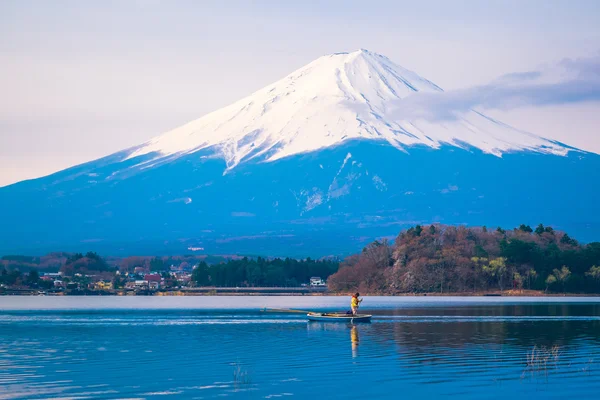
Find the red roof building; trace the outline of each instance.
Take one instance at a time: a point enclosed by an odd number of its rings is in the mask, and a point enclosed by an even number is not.
[[[162,280],[162,279],[161,275],[157,274],[146,274],[143,279],[149,282],[159,282],[159,284]]]

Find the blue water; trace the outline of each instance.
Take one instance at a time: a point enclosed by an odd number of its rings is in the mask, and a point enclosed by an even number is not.
[[[559,399],[563,398],[598,399],[600,391],[600,299],[396,298],[365,297],[362,311],[374,314],[371,324],[358,324],[307,322],[303,314],[260,311],[265,307],[291,307],[328,310],[347,308],[348,299],[343,297],[88,297],[0,297],[0,399],[131,399],[290,398],[433,399],[449,397],[464,399]]]

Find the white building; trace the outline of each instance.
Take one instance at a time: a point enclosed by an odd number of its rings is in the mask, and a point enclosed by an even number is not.
[[[146,280],[136,280],[134,284],[134,287],[137,288],[142,288],[142,289],[150,287],[149,286],[149,282]]]
[[[313,286],[326,286],[326,284],[324,280],[322,278],[318,277],[311,277],[310,280],[310,285]]]

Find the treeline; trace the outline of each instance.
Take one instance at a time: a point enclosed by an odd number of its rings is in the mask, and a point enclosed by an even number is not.
[[[85,272],[89,273],[116,270],[123,272],[134,272],[135,268],[140,267],[149,271],[161,272],[170,270],[171,266],[190,269],[200,261],[204,261],[210,264],[220,263],[232,259],[241,259],[241,256],[231,255],[187,255],[158,257],[154,256],[102,257],[94,252],[78,253],[55,252],[42,256],[7,255],[0,257],[0,271],[5,270],[9,272],[18,271],[25,273],[34,270],[41,272],[62,272],[67,275],[79,272]]]
[[[509,232],[499,228],[492,231],[485,228],[473,228],[433,225],[429,226],[416,226],[401,232],[394,243],[376,241],[368,246],[359,254],[346,259],[338,272],[329,277],[328,284],[330,289],[339,291],[356,290],[363,292],[389,294],[399,293],[456,292],[476,292],[512,289],[542,290],[547,292],[600,293],[600,246],[598,242],[582,245],[568,235],[540,224],[535,230],[525,224]]]
[[[9,271],[2,267],[0,269],[0,285],[13,286],[17,286],[35,288],[42,287],[48,288],[54,285],[52,282],[47,283],[40,280],[39,274],[37,270],[33,270],[27,274],[25,274],[18,270],[13,270]]]
[[[87,283],[89,275],[103,279],[112,280],[116,287],[120,287],[124,284],[115,272],[130,273],[143,269],[138,275],[140,279],[146,272],[157,272],[168,278],[171,265],[183,270],[193,270],[192,279],[197,286],[215,286],[224,287],[247,286],[251,287],[264,286],[298,286],[309,281],[311,277],[316,276],[325,279],[338,270],[340,262],[331,260],[313,260],[309,258],[304,260],[284,259],[249,258],[232,255],[222,256],[193,255],[164,257],[136,256],[121,258],[109,257],[105,258],[94,252],[86,253],[53,253],[45,257],[5,256],[0,259],[0,284],[19,287],[33,287],[52,286],[52,282],[41,280],[38,271],[42,270],[41,266],[43,261],[49,272],[61,272],[61,281]]]
[[[110,262],[118,267],[121,272],[133,272],[139,267],[155,272],[169,271],[171,266],[175,266],[184,270],[189,269],[191,270],[194,266],[203,261],[210,265],[228,261],[234,259],[240,259],[244,257],[233,255],[181,255],[179,256],[165,256],[161,257],[155,256],[133,256],[122,258],[113,258]]]
[[[64,265],[61,266],[60,270],[64,276],[71,276],[78,273],[83,274],[99,272],[117,271],[115,267],[109,265],[106,260],[94,252],[89,252],[85,254],[80,253],[76,253],[68,256]]]
[[[57,272],[66,261],[69,256],[67,253],[50,253],[46,255],[39,257],[19,255],[7,255],[0,257],[0,270],[4,269],[8,271],[18,270],[22,272],[29,271],[33,269],[46,272]]]
[[[192,279],[197,286],[209,286],[228,287],[245,286],[250,287],[273,286],[298,286],[303,283],[308,283],[311,277],[320,277],[324,280],[339,269],[339,262],[332,260],[313,260],[309,258],[303,260],[289,259],[268,259],[260,257],[255,259],[245,258],[238,260],[231,260],[219,264],[209,265],[205,262],[200,262],[193,271]]]

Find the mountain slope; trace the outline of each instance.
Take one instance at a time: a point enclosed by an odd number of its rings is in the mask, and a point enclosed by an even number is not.
[[[0,218],[5,228],[0,231],[0,253],[27,253],[57,250],[95,250],[111,254],[183,253],[189,247],[203,247],[207,253],[249,253],[270,255],[311,256],[352,253],[374,237],[393,235],[409,224],[423,223],[471,224],[510,227],[522,223],[555,225],[582,240],[598,240],[600,214],[595,201],[600,194],[599,186],[591,183],[600,181],[600,157],[510,127],[474,111],[443,122],[395,119],[396,109],[418,92],[441,93],[441,88],[381,56],[363,50],[322,57],[275,83],[231,105],[131,149],[38,179],[0,188]]]

